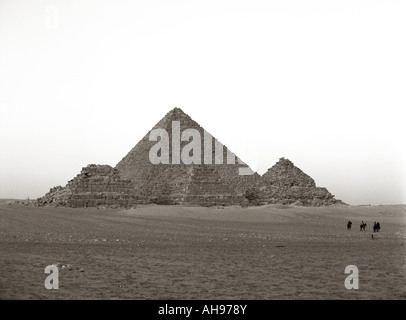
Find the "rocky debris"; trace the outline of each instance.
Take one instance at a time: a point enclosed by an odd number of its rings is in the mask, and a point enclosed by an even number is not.
[[[37,201],[28,198],[24,200],[18,200],[8,201],[7,204],[10,205],[16,205],[31,206],[35,206],[37,205]]]
[[[59,269],[57,270],[70,271],[75,271],[82,272],[86,271],[84,269],[79,267],[75,267],[71,264],[54,263],[53,265],[57,267]]]
[[[51,188],[49,192],[47,193],[42,197],[37,199],[37,205],[42,206],[48,205],[57,206],[66,206],[68,205],[68,201],[71,197],[72,196],[72,192],[68,185],[65,187],[59,186]]]

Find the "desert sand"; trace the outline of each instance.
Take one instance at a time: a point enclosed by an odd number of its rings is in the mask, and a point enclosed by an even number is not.
[[[406,206],[345,206],[312,208],[274,205],[244,208],[238,207],[213,208],[148,205],[126,210],[89,208],[83,209],[23,206],[0,201],[0,299],[254,299],[258,300],[281,299],[406,299]],[[45,266],[56,264],[59,270],[59,290],[47,290],[43,284],[47,276],[44,272]],[[359,289],[345,289],[344,282],[347,276],[344,272],[347,265],[356,265],[359,271]],[[372,227],[374,220],[381,223],[381,232],[373,233]],[[359,231],[361,220],[367,223],[366,231]],[[347,220],[353,221],[352,230],[347,230]]]

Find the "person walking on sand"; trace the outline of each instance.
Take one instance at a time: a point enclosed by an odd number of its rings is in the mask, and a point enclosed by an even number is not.
[[[347,224],[347,229],[350,230],[351,230],[352,222],[349,220]]]

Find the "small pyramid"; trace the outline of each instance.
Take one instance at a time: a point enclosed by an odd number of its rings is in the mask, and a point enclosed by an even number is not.
[[[278,187],[282,187],[286,186],[291,187],[295,186],[298,187],[311,188],[316,187],[314,180],[300,169],[293,164],[290,160],[282,157],[275,165],[270,168],[267,172],[262,175],[263,179],[271,185],[277,185]]]
[[[332,194],[325,188],[317,187],[314,180],[297,167],[289,160],[281,157],[280,160],[273,166],[262,176],[263,188],[263,192],[261,195],[261,199],[269,203],[273,203],[292,204],[306,206],[323,206],[337,204],[343,204],[340,200],[336,200]]]
[[[147,199],[143,199],[133,193],[133,185],[131,180],[121,179],[116,170],[108,165],[99,165],[91,164],[81,169],[80,173],[76,177],[69,181],[65,187],[58,186],[53,188],[46,194],[37,200],[38,205],[66,206],[73,207],[94,207],[106,205],[108,206],[127,207],[135,205],[139,203],[147,203]]]

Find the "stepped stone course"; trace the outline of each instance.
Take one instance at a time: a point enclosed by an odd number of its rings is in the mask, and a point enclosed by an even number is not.
[[[128,207],[136,205],[138,203],[148,203],[147,199],[133,193],[133,186],[131,180],[121,179],[115,169],[107,165],[96,165],[92,164],[83,168],[81,172],[64,187],[59,186],[51,189],[46,195],[37,200],[38,205],[53,205],[58,206],[81,207],[110,206]]]

